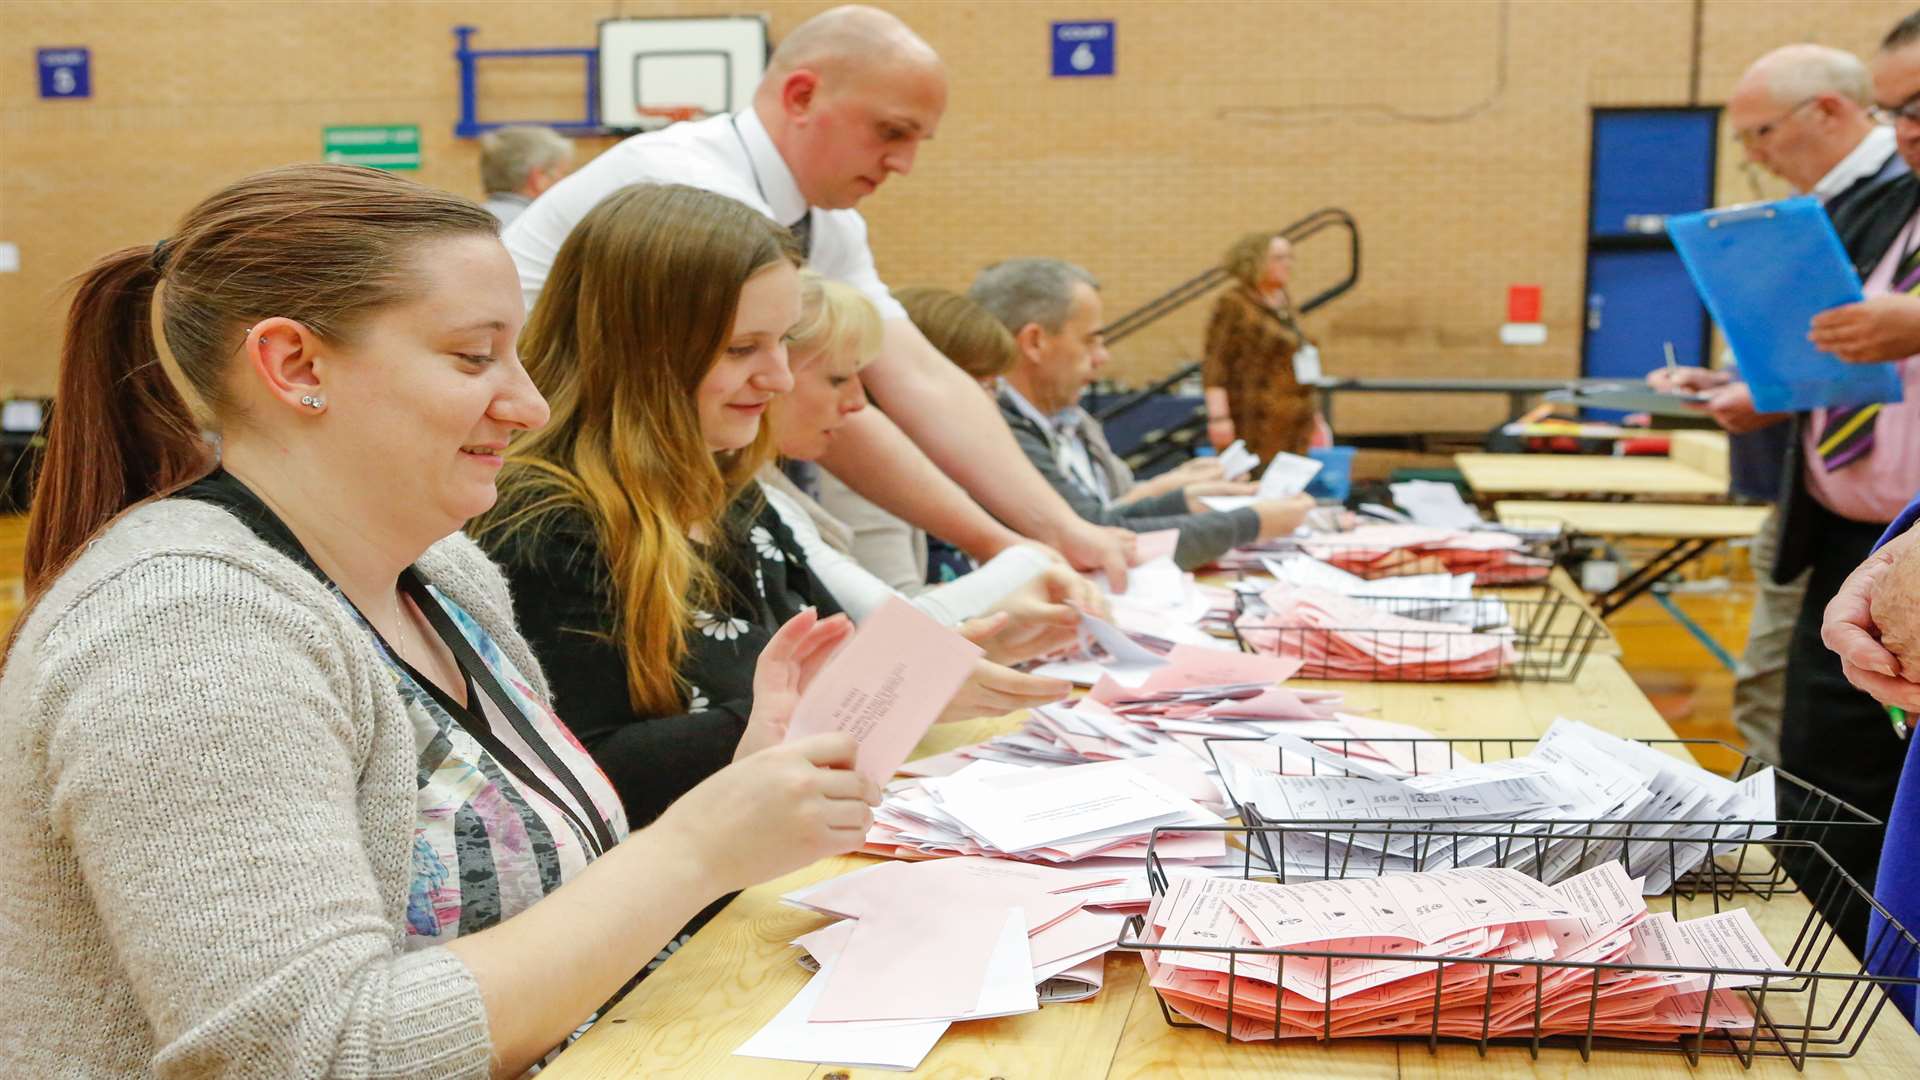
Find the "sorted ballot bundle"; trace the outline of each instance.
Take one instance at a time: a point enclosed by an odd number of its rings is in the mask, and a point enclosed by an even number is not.
[[[1221,778],[1236,802],[1265,824],[1347,822],[1350,826],[1287,831],[1282,842],[1260,846],[1283,862],[1287,877],[1337,877],[1342,866],[1370,873],[1412,872],[1441,864],[1451,867],[1508,866],[1549,882],[1600,863],[1622,859],[1631,872],[1644,876],[1649,895],[1663,893],[1711,857],[1714,845],[1764,839],[1775,833],[1775,773],[1766,767],[1736,783],[1686,760],[1562,717],[1522,756],[1396,778],[1353,757],[1337,758],[1322,748],[1315,756],[1317,775],[1299,775],[1287,764],[1306,751],[1282,734],[1266,742],[1216,743]],[[1439,743],[1422,747],[1421,769],[1430,767],[1426,752],[1440,753]]]
[[[1641,888],[1617,862],[1605,862],[1550,888],[1508,868],[1476,868],[1287,885],[1222,878],[1173,877],[1145,918],[1144,951],[1151,983],[1171,1009],[1216,1030],[1227,1031],[1231,1001],[1232,1037],[1243,1040],[1440,1034],[1463,1039],[1586,1033],[1663,1042],[1708,1029],[1751,1030],[1755,1017],[1736,989],[1794,978],[1743,908],[1685,922],[1647,912]],[[1531,960],[1614,965],[1603,968],[1549,966]],[[1220,949],[1267,949],[1281,952],[1224,952]],[[1649,970],[1648,965],[1696,971]]]
[[[1379,681],[1473,681],[1497,679],[1518,657],[1509,633],[1480,633],[1453,623],[1424,621],[1393,613],[1369,602],[1320,589],[1280,584],[1266,590],[1235,621],[1242,640],[1255,652],[1297,659],[1303,664],[1301,673],[1307,678]]]
[[[1552,559],[1527,552],[1528,541],[1520,535],[1503,530],[1446,528],[1414,524],[1365,525],[1348,532],[1299,538],[1294,544],[1299,551],[1366,579],[1420,573],[1474,573],[1481,585],[1528,583],[1544,580],[1552,569]]]

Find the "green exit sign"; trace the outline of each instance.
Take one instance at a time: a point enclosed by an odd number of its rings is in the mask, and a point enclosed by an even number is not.
[[[419,125],[346,125],[324,127],[323,132],[323,158],[326,162],[399,170],[412,170],[421,168],[421,142]]]

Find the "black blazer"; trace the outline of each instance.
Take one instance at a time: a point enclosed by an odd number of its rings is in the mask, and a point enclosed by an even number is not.
[[[1920,179],[1907,172],[1888,179],[1855,185],[1828,202],[1827,209],[1844,246],[1863,281],[1875,269],[1902,230],[1920,208]],[[1784,464],[1779,518],[1780,538],[1772,575],[1776,584],[1789,584],[1813,563],[1815,502],[1806,482],[1803,465],[1805,433],[1811,414],[1799,413],[1792,422],[1792,436]]]

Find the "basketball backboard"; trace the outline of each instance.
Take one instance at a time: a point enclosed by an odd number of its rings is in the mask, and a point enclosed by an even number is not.
[[[599,80],[602,123],[609,129],[631,131],[654,129],[675,121],[737,110],[747,104],[764,71],[768,56],[767,22],[764,16],[727,16],[719,17],[667,17],[606,19],[599,24]]]

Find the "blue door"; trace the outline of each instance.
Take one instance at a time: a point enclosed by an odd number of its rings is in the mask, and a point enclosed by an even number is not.
[[[1592,377],[1638,378],[1664,363],[1664,343],[1672,342],[1678,363],[1703,364],[1709,340],[1709,318],[1663,230],[1665,217],[1711,206],[1716,162],[1717,108],[1676,108],[1672,109],[1595,109],[1593,116],[1586,311],[1583,333],[1583,374]]]
[[[1583,375],[1599,378],[1639,378],[1664,363],[1664,343],[1672,343],[1678,363],[1697,366],[1706,360],[1705,311],[1677,253],[1671,250],[1595,250],[1588,258],[1588,296]]]

